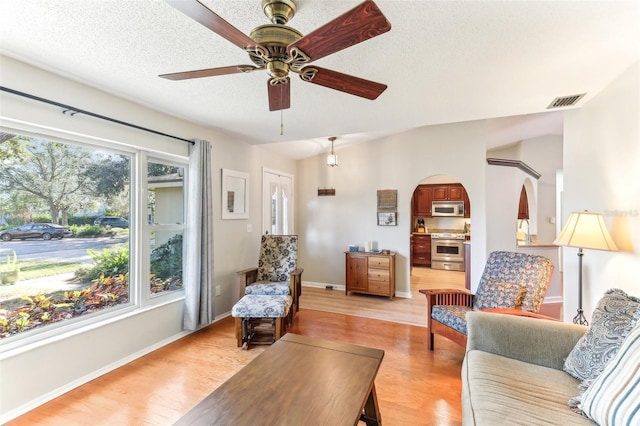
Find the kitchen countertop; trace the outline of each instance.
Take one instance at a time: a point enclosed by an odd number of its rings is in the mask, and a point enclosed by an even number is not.
[[[434,233],[447,233],[460,234],[464,234],[464,235],[469,237],[470,233],[466,233],[466,234],[460,229],[430,229],[425,232],[418,232],[414,231],[413,230],[412,235],[430,235]]]
[[[551,243],[538,242],[532,243],[527,243],[519,241],[517,241],[517,247],[520,248],[558,248],[560,247]]]

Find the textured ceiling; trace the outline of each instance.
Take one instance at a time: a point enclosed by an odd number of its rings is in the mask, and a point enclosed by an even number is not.
[[[338,136],[336,148],[424,125],[535,114],[534,120],[501,118],[492,125],[499,130],[491,143],[497,145],[543,134],[561,132],[561,114],[540,115],[555,97],[588,92],[578,105],[584,104],[640,57],[640,1],[446,1],[380,0],[376,2],[391,23],[392,31],[317,61],[316,65],[389,85],[387,90],[374,102],[292,78],[291,108],[283,112],[285,135],[280,135],[280,112],[268,112],[266,73],[237,74],[175,82],[159,78],[158,74],[251,63],[243,51],[160,0],[5,0],[0,3],[0,52],[153,108],[237,135],[252,144],[265,144],[295,159],[327,151],[329,136]],[[357,5],[359,1],[298,0],[298,13],[288,24],[306,34]],[[268,23],[258,0],[202,0],[211,9],[247,35],[256,26]]]

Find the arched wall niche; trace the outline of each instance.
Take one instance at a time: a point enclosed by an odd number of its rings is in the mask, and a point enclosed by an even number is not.
[[[537,182],[534,183],[528,176],[523,179],[522,186],[526,192],[528,218],[520,218],[520,205],[518,209],[519,215],[515,218],[516,222],[516,239],[520,242],[526,242],[527,234],[531,236],[537,235],[538,220],[537,217],[538,205],[537,198]],[[520,204],[520,199],[514,201]]]

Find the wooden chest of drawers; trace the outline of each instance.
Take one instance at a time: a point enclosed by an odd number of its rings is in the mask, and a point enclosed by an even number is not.
[[[393,300],[395,294],[395,253],[391,253],[386,255],[375,253],[351,252],[346,252],[346,277],[345,294],[352,292],[380,295],[386,296]]]

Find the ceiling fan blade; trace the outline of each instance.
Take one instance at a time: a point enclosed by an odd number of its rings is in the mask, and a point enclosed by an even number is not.
[[[286,109],[290,108],[290,78],[286,76],[286,82],[282,83],[272,84],[272,81],[276,81],[273,79],[268,80],[268,87],[269,107],[270,111],[274,111]]]
[[[250,48],[255,48],[259,46],[256,42],[219,16],[208,8],[198,0],[164,0],[169,4],[178,10],[190,17],[217,34],[243,49]]]
[[[300,71],[300,78],[305,81],[309,82],[371,100],[375,100],[388,87],[384,84],[374,82],[350,75],[341,73],[335,71],[314,66],[307,66]]]
[[[291,44],[286,48],[293,57],[292,49],[297,49],[301,51],[314,61],[384,33],[391,29],[391,25],[373,1],[368,0]]]
[[[234,65],[236,66],[231,66],[198,70],[173,73],[159,75],[159,77],[171,80],[181,80],[197,78],[208,77],[239,73],[246,73],[263,69],[252,65]]]

